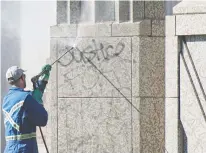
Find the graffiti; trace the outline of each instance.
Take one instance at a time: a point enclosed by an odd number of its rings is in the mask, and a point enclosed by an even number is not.
[[[86,63],[89,61],[93,61],[91,60],[97,59],[98,61],[103,60],[109,60],[118,56],[122,53],[125,47],[125,44],[121,42],[120,42],[114,47],[111,45],[103,45],[101,42],[98,46],[95,40],[93,38],[92,43],[92,45],[88,45],[87,47],[82,50],[80,50],[78,46],[71,50],[64,59],[64,61],[59,61],[59,64],[63,66],[68,66],[73,62],[79,63],[83,62]],[[64,49],[60,51],[64,52],[68,51],[71,47],[67,46],[66,45],[65,49]]]

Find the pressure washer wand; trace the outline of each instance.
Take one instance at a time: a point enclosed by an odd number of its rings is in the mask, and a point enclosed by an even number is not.
[[[31,78],[32,83],[36,83],[41,75],[42,75],[47,71],[45,70],[43,71],[42,71],[37,75]],[[51,64],[51,67],[53,65],[63,57],[75,47],[72,47],[68,50],[62,55]]]
[[[72,47],[68,50],[62,55],[51,64],[51,66],[61,59],[63,57],[75,47]]]

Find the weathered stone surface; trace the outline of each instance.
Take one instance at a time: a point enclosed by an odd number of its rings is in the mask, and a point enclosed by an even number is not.
[[[169,36],[164,40],[166,41],[165,43],[166,47],[165,52],[165,96],[168,97],[178,97],[178,72],[177,74],[178,66],[178,53],[180,48],[180,44],[178,42],[178,37],[174,36]]]
[[[111,36],[111,30],[112,28],[110,23],[100,23],[95,25],[98,27],[96,27],[96,31],[95,35],[96,37],[107,36]]]
[[[79,42],[76,47],[78,48],[67,54],[60,60],[58,72],[58,77],[59,81],[58,88],[58,96],[61,97],[122,97],[118,91],[104,78],[94,66],[95,65],[115,86],[126,96],[131,96],[131,38],[125,37],[118,37],[114,38],[103,38],[95,39],[89,38],[81,39],[77,39],[76,42]],[[71,39],[63,39],[59,42],[58,55],[59,56],[66,52],[65,47],[71,42]],[[88,62],[89,58],[94,65]],[[100,50],[102,47],[103,51]],[[82,51],[84,53],[82,56]]]
[[[182,59],[182,57],[180,61],[180,84],[181,88],[180,92],[181,98],[180,96],[181,106],[181,119],[186,135],[188,141],[184,143],[188,143],[188,149],[187,147],[188,152],[198,153],[203,152],[206,150],[206,145],[205,147],[206,142],[205,135],[206,135],[205,128],[206,128],[205,115],[206,106],[204,97],[197,80],[197,76],[195,75],[193,67],[191,66],[191,62],[189,59],[188,54],[185,49],[184,47],[183,50],[184,55],[189,71],[186,71],[186,69]],[[205,36],[188,36],[186,38],[189,50],[196,68],[199,77],[204,89],[205,89],[205,83],[206,85],[205,76],[206,76],[205,71],[205,63],[206,65],[205,59],[206,55],[205,52],[206,42],[205,44],[206,38]],[[195,88],[194,88],[193,88],[191,80],[189,78],[188,72],[190,72]],[[196,88],[197,94],[199,96],[197,97],[194,91]],[[198,103],[198,97],[199,97],[200,101]],[[202,106],[203,110],[200,110]]]
[[[177,153],[178,153],[178,98],[166,98],[165,103],[165,148],[166,148],[168,152]]]
[[[139,58],[140,46],[140,37],[134,36],[132,39],[132,96],[134,97],[138,97],[139,95],[139,78],[140,80],[139,75],[139,67],[140,65],[139,60],[140,56]]]
[[[199,97],[201,101],[204,101],[204,99],[202,95],[202,91],[200,89],[200,85],[199,87],[197,77],[201,78],[200,79],[200,81],[204,89],[205,79],[206,74],[205,71],[205,65],[206,63],[204,59],[206,56],[204,49],[205,50],[206,45],[205,40],[206,42],[206,37],[204,36],[189,36],[187,37],[186,38],[187,44],[189,51],[189,52],[191,55],[192,60],[189,58],[189,55],[185,48],[184,44],[183,47],[183,54],[185,58],[186,63],[189,70],[189,72],[193,81]],[[185,78],[184,80],[188,80],[188,73],[187,73],[185,65],[182,63],[180,64],[182,64],[180,68],[181,68],[181,76]],[[193,62],[198,75],[198,76],[195,73],[193,65],[192,67],[192,62],[193,60]],[[192,87],[190,91],[194,93]],[[204,108],[204,105],[206,110],[206,106],[203,102],[203,106]],[[183,60],[182,55],[181,57],[181,63]],[[186,90],[189,90],[189,88],[187,89],[186,87]],[[183,82],[184,84],[186,83],[184,82]],[[183,90],[181,91],[186,91],[184,90]],[[196,99],[196,97],[193,98]],[[184,89],[183,87],[182,89]],[[191,85],[191,82],[190,83]]]
[[[103,98],[99,99],[95,98],[67,98],[61,99],[60,97],[59,102],[59,138],[58,136],[60,148],[59,146],[59,152],[82,152],[82,150],[85,152],[93,152],[97,153],[108,152],[116,152],[120,153],[131,152],[131,108],[129,104],[124,99],[114,98]]]
[[[140,119],[140,148],[141,148],[140,152],[155,153],[164,153],[165,151],[165,146],[164,137],[165,139],[164,132],[164,98],[141,98],[140,101],[140,110],[142,113]]]
[[[152,36],[165,36],[165,21],[163,20],[152,20]]]
[[[114,11],[115,9],[115,2],[113,1],[95,1],[95,22],[111,21],[114,21],[115,15]]]
[[[145,1],[145,18],[148,19],[164,19],[165,15],[165,2],[163,1]]]
[[[96,31],[96,25],[94,24],[80,24],[78,25],[77,36],[80,37],[95,37]]]
[[[139,49],[140,47],[139,68],[139,77],[140,81],[139,86],[140,93],[139,93],[141,97],[148,96],[158,96],[163,97],[165,92],[164,91],[165,87],[164,82],[165,73],[164,58],[165,53],[164,52],[164,46],[165,44],[164,37],[140,37],[140,44]]]
[[[201,35],[206,34],[206,14],[194,14],[192,15],[180,15],[176,16],[176,35]]]
[[[125,100],[125,99],[94,99],[93,100],[89,99],[88,101],[82,104],[82,110],[85,110],[82,112],[83,118],[83,136],[84,134],[85,138],[83,138],[83,141],[89,142],[83,146],[83,150],[87,152],[118,152],[123,153],[132,151],[131,150],[131,113],[130,106]],[[90,136],[92,141],[88,141],[86,137],[87,137]],[[95,142],[98,142],[98,145],[94,145]],[[92,147],[90,146],[93,145]]]
[[[83,144],[82,135],[82,121],[81,116],[82,118],[81,111],[81,99],[60,99],[62,98],[58,99],[59,104],[58,107],[58,151],[62,153],[69,152],[74,152],[81,153],[82,151],[82,142]]]
[[[165,35],[168,36],[175,36],[175,29],[176,27],[175,22],[176,24],[175,16],[166,16],[165,19]]]
[[[75,24],[80,22],[81,20],[81,1],[70,1],[70,23],[74,23]]]
[[[132,107],[132,139],[133,153],[139,153],[140,151],[140,115],[141,115],[138,110],[140,110],[140,98],[133,98],[132,100],[132,104],[137,108]]]
[[[67,143],[68,139],[67,141],[68,134],[67,136],[67,109],[68,111],[67,103],[62,103],[61,99],[58,99],[58,153],[63,153],[68,152],[67,148],[68,148]],[[76,126],[75,129],[77,128]]]
[[[144,36],[151,35],[151,20],[141,20],[143,21],[139,21],[134,23],[116,23],[112,24],[112,36],[140,36],[140,35]]]
[[[199,14],[206,13],[206,2],[202,1],[183,1],[181,2],[174,7],[173,8],[173,12],[175,15],[180,14]]]
[[[133,37],[132,40],[132,59],[133,57],[132,64],[132,95],[135,97],[142,96],[140,97],[149,96],[164,96],[164,65],[164,38],[158,37]]]
[[[76,37],[77,35],[77,25],[75,24],[66,25],[68,24],[62,24],[60,25],[52,26],[50,29],[50,37]]]
[[[130,6],[130,1],[119,1],[119,22],[126,22],[131,20],[130,17],[130,12],[131,14],[130,9],[131,9]]]
[[[58,143],[57,138],[57,126],[58,128],[57,122],[58,124],[57,117],[57,109],[58,104],[57,95],[57,87],[58,79],[56,73],[57,75],[57,64],[55,64],[52,66],[52,70],[50,75],[50,79],[48,83],[48,93],[46,97],[46,101],[50,104],[50,108],[48,110],[49,117],[48,124],[50,128],[51,128],[49,132],[52,135],[49,135],[52,142],[52,144],[49,140],[49,144],[51,144],[51,149],[52,153],[56,153],[58,152],[57,147]],[[56,51],[58,47],[58,40],[54,38],[52,38],[50,42],[51,46],[50,59],[51,61],[55,61],[57,58],[57,53]]]
[[[57,1],[57,24],[68,23],[68,19],[67,21],[68,17],[68,12],[69,12],[67,7],[69,6],[67,4],[69,3],[66,1]]]
[[[107,36],[111,36],[111,23],[97,23],[95,24],[79,24],[78,27],[77,36],[80,37],[98,37]]]
[[[47,153],[47,152],[45,148],[44,144],[38,144],[38,151],[42,153]]]
[[[133,20],[134,22],[140,20],[140,19],[144,19],[144,9],[145,11],[144,3],[146,2],[142,1],[133,1],[133,6],[131,14],[132,12],[133,14]]]

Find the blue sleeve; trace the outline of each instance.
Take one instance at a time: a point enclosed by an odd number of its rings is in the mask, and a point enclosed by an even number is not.
[[[28,95],[25,100],[24,103],[24,107],[28,115],[28,118],[30,122],[37,126],[46,126],[48,119],[48,114],[44,107],[40,104],[30,95]]]

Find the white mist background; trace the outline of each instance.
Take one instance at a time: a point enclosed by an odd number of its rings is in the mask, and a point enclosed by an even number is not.
[[[27,88],[30,89],[32,88],[31,77],[38,74],[41,70],[41,68],[46,62],[50,55],[50,26],[55,25],[56,23],[56,1],[21,1],[21,35],[20,33],[21,41],[21,55],[20,66],[24,69],[28,71],[26,72],[27,78]]]
[[[1,107],[2,105],[2,100],[8,90],[8,85],[5,77],[5,73],[8,68],[13,65],[17,65],[21,67],[26,70],[27,80],[27,89],[32,89],[31,77],[37,74],[41,71],[41,67],[45,64],[50,55],[50,26],[56,25],[56,0],[48,1],[27,1],[0,1],[1,11],[0,13],[1,17],[1,53],[0,51],[1,60],[0,64],[1,68],[1,73],[0,77],[1,81],[1,89],[0,93],[1,101]],[[3,118],[1,110],[0,117],[0,134],[1,138],[0,147],[0,152],[3,152],[5,145],[5,139]],[[39,147],[40,152],[43,153],[40,148]]]

